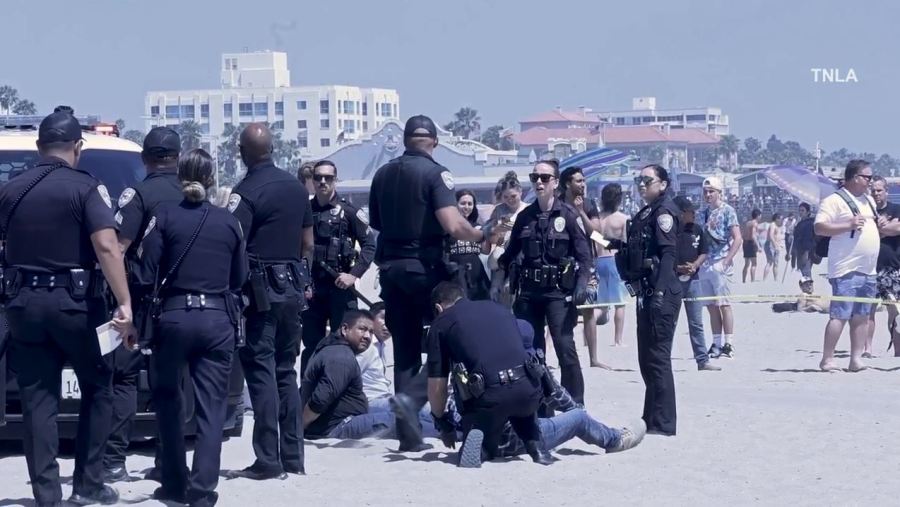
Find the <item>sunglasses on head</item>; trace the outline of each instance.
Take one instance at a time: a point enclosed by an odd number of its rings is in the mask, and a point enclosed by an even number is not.
[[[315,174],[313,177],[314,181],[320,182],[324,181],[330,183],[334,181],[335,177],[334,175]]]
[[[549,183],[555,177],[551,174],[546,174],[530,173],[529,178],[532,183],[536,183],[539,179],[543,183]]]
[[[638,176],[634,178],[634,183],[637,185],[650,186],[653,182],[660,181],[651,176]]]

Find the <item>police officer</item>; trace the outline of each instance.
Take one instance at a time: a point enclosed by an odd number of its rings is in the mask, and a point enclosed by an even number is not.
[[[181,182],[184,198],[181,203],[158,206],[147,227],[147,234],[141,242],[145,272],[155,274],[158,304],[151,309],[155,331],[150,343],[155,359],[152,363],[154,372],[153,399],[157,411],[162,452],[162,485],[154,494],[155,499],[209,506],[216,504],[222,435],[226,414],[228,382],[235,348],[235,332],[240,323],[239,292],[246,280],[248,270],[241,226],[234,216],[207,201],[207,191],[214,183],[212,158],[203,150],[195,148],[179,159],[177,176]],[[188,365],[195,395],[196,437],[190,478],[185,470],[184,417],[181,374]]]
[[[552,458],[543,447],[537,422],[537,411],[543,395],[541,384],[542,369],[539,363],[533,363],[525,349],[516,319],[505,306],[492,301],[472,301],[464,298],[464,289],[456,282],[441,282],[434,290],[430,299],[437,315],[428,333],[428,368],[429,400],[436,426],[445,434],[453,425],[446,420],[447,388],[451,364],[456,364],[454,375],[465,375],[465,382],[454,382],[455,389],[460,390],[462,425],[465,440],[460,450],[458,467],[480,467],[484,449],[484,457],[491,459],[499,454],[497,448],[505,423],[509,421],[534,461],[543,465],[552,464]],[[407,414],[399,421],[407,421],[416,414]]]
[[[133,335],[131,303],[121,251],[117,242],[112,204],[106,188],[85,171],[77,169],[83,143],[80,124],[69,112],[61,111],[46,117],[40,124],[37,143],[40,159],[36,166],[5,184],[0,192],[0,223],[6,242],[3,291],[11,333],[10,365],[16,373],[23,404],[25,451],[32,488],[37,505],[59,505],[62,495],[56,458],[58,447],[57,421],[63,364],[69,362],[77,375],[81,392],[71,503],[82,505],[93,503],[112,504],[118,500],[118,492],[103,484],[103,451],[109,431],[111,411],[110,369],[101,356],[95,328],[107,319],[98,261],[118,304],[112,324],[129,338]]]
[[[410,395],[412,405],[417,409],[425,404],[427,377],[418,374],[422,366],[421,357],[424,325],[430,321],[432,310],[428,303],[432,289],[441,281],[449,278],[444,247],[447,234],[458,240],[484,242],[486,232],[474,228],[457,210],[453,177],[449,170],[435,162],[431,155],[438,144],[437,128],[428,116],[417,115],[410,118],[404,128],[405,153],[378,169],[373,178],[369,200],[369,211],[372,228],[378,231],[375,261],[379,268],[382,301],[386,304],[385,321],[393,336],[395,361],[394,374],[396,392]],[[398,429],[401,451],[418,450],[429,447],[414,435]]]
[[[584,303],[592,262],[591,253],[583,222],[577,211],[556,196],[559,174],[558,163],[554,160],[537,162],[530,177],[537,199],[517,216],[506,252],[499,258],[500,270],[492,281],[492,297],[497,298],[511,264],[521,252],[522,256],[518,279],[510,282],[520,289],[513,309],[516,316],[531,323],[535,330],[535,348],[545,351],[544,324],[548,325],[561,370],[561,383],[579,404],[584,402],[584,383],[574,339],[574,329],[577,319],[576,305]],[[576,269],[578,265],[587,269]]]
[[[272,159],[273,136],[264,124],[252,123],[241,132],[240,147],[241,158],[248,169],[246,177],[233,189],[227,208],[239,219],[246,238],[250,269],[249,281],[245,291],[251,300],[247,315],[247,340],[239,353],[254,413],[253,446],[257,461],[235,475],[258,480],[286,477],[285,473],[303,473],[303,443],[299,391],[295,367],[302,334],[301,313],[306,307],[305,292],[309,275],[305,259],[311,258],[313,246],[312,217],[308,192],[299,180],[275,166]]]
[[[321,339],[325,337],[326,325],[335,331],[342,323],[344,311],[349,308],[357,308],[356,296],[349,290],[366,271],[371,263],[375,252],[375,238],[369,227],[367,214],[338,196],[335,190],[337,170],[333,162],[323,159],[315,164],[311,178],[316,186],[315,197],[311,202],[315,246],[311,268],[313,284],[313,296],[309,303],[309,307],[303,314],[303,341],[304,349],[301,356],[301,375],[305,370],[307,362]],[[355,248],[356,243],[361,247],[358,253]]]
[[[617,266],[632,293],[637,295],[637,335],[639,367],[646,386],[643,417],[649,433],[673,436],[676,431],[676,404],[671,362],[671,350],[682,299],[682,287],[677,275],[677,240],[680,227],[680,211],[667,192],[670,183],[669,174],[662,166],[652,164],[643,168],[635,181],[641,196],[646,204],[639,212],[628,228],[626,245],[617,252]]]
[[[142,159],[147,172],[145,179],[132,188],[126,188],[119,197],[116,221],[119,225],[118,241],[124,252],[130,291],[136,303],[140,302],[146,289],[155,281],[141,272],[141,261],[137,253],[143,236],[156,208],[165,203],[179,203],[183,198],[176,165],[181,146],[180,136],[170,127],[157,127],[150,130],[143,141]],[[113,374],[113,412],[110,435],[104,458],[107,483],[127,478],[125,462],[133,418],[137,409],[137,382],[141,367],[147,363],[140,352],[121,347],[111,355]],[[140,305],[136,304],[135,317],[138,329],[142,328],[143,313]],[[148,479],[159,480],[159,468],[155,467],[146,475]]]

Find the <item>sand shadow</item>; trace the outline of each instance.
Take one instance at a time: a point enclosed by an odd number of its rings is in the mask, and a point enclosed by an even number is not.
[[[441,462],[454,465],[457,465],[457,459],[456,452],[446,453],[448,452],[436,451],[427,452],[419,456],[409,456],[392,451],[385,455],[385,463],[390,463],[406,461],[425,462]]]
[[[597,456],[603,453],[594,452],[578,449],[560,449],[553,452],[562,456]]]
[[[761,372],[770,373],[831,373],[833,372],[824,371],[820,369],[816,368],[802,369],[776,369],[769,368],[760,370]]]
[[[900,371],[900,366],[896,367],[890,368],[872,367],[867,368],[869,369],[882,372],[893,372]]]

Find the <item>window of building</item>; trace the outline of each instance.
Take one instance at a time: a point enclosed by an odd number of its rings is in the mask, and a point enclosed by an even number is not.
[[[343,130],[348,133],[352,133],[355,132],[355,122],[352,120],[348,120],[344,122]]]
[[[151,116],[159,116],[159,106],[151,106],[151,110],[150,112]]]
[[[716,116],[714,115],[710,115],[709,114],[708,119],[711,122],[715,122],[716,120]]]
[[[329,147],[330,145],[330,139],[328,138],[322,138],[320,141],[321,148],[322,147]]]
[[[284,124],[283,120],[279,120],[272,123],[271,126],[273,130],[280,131],[284,130]]]
[[[307,121],[305,120],[298,120],[297,123],[297,128],[300,129],[307,129]]]
[[[687,115],[686,118],[687,121],[706,121],[706,115],[702,114],[698,115]]]
[[[391,117],[392,115],[392,109],[391,104],[387,103],[383,103],[382,102],[381,107],[380,115],[384,117]]]
[[[179,105],[174,105],[170,106],[165,106],[165,114],[167,118],[174,119],[179,119],[180,115]]]
[[[201,118],[208,118],[209,116],[209,105],[207,104],[201,104]]]
[[[252,116],[253,112],[253,103],[239,103],[239,116]]]
[[[615,120],[615,124],[618,125],[625,125],[625,122],[626,118],[622,117],[616,117]]]
[[[193,119],[195,111],[195,106],[191,105],[182,105],[180,113],[181,118],[186,119]]]
[[[254,116],[268,116],[268,102],[260,102],[254,104]]]
[[[393,105],[393,117],[396,118],[399,116],[398,113],[398,106],[395,102]]]
[[[307,101],[303,100],[299,100],[298,102],[297,100],[297,109],[300,110],[306,110],[307,108]]]
[[[210,127],[209,123],[201,123],[200,126],[200,130],[201,134],[208,135],[210,132]]]
[[[362,105],[362,115],[365,116],[369,113],[368,112],[367,102],[363,102]]]
[[[367,132],[368,130],[368,123],[367,121],[363,121],[362,123],[363,127],[362,125],[363,132]]]
[[[278,115],[283,115],[284,113],[284,103],[280,101],[276,102],[275,103],[275,114]]]
[[[308,138],[306,132],[301,132],[298,136],[297,138],[298,142],[298,146],[301,148],[308,148]]]
[[[226,119],[230,119],[232,117],[233,113],[232,104],[230,103],[225,103],[223,108],[223,112]]]
[[[376,116],[380,115],[380,108],[381,104],[377,102],[375,104],[375,114]]]
[[[326,130],[330,128],[330,123],[329,119],[321,119],[320,122],[320,128],[324,130]]]
[[[650,123],[656,121],[656,118],[652,116],[642,117],[642,122]]]
[[[320,100],[320,114],[329,114],[329,109],[330,111],[329,105],[329,101],[327,100]]]
[[[346,114],[354,114],[354,105],[353,101],[343,101],[343,113]]]

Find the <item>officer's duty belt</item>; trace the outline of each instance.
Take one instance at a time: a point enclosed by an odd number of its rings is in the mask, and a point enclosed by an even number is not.
[[[527,371],[524,365],[520,365],[512,368],[499,371],[493,375],[489,375],[485,380],[485,386],[498,385],[503,385],[515,382],[527,376]]]
[[[207,309],[227,311],[228,310],[225,297],[220,295],[192,294],[181,294],[167,297],[162,301],[161,310],[164,311],[190,309]]]
[[[28,272],[20,269],[17,274],[21,277],[18,282],[21,288],[47,288],[68,287],[71,280],[70,272],[66,271],[57,273],[48,273]],[[89,270],[86,270],[89,276],[91,274]],[[85,280],[90,280],[88,276]]]
[[[521,284],[526,287],[531,286],[535,286],[544,288],[557,286],[559,282],[559,277],[560,271],[558,266],[543,266],[536,268],[522,268],[520,272]]]

